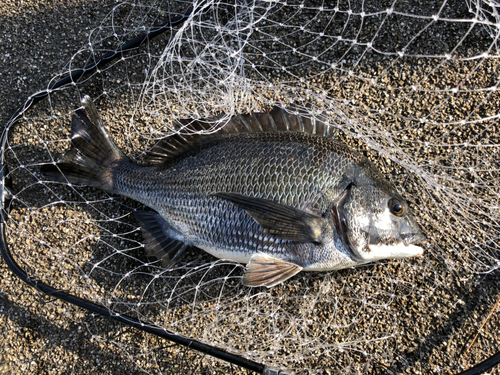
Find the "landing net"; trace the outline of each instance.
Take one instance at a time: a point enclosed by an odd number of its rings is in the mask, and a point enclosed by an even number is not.
[[[46,88],[47,98],[22,113],[22,119],[11,127],[4,151],[9,198],[5,207],[7,248],[30,277],[121,314],[126,314],[145,324],[190,337],[268,366],[300,374],[334,374],[455,373],[489,357],[500,349],[498,302],[500,292],[500,4],[497,0],[376,1],[233,1],[190,2],[141,0],[117,4]],[[41,165],[54,162],[69,148],[71,116],[85,93],[93,97],[103,120],[118,147],[134,161],[142,162],[145,152],[160,139],[172,134],[174,120],[227,114],[220,122],[238,113],[261,112],[278,105],[287,108],[305,108],[309,117],[328,116],[333,135],[369,157],[408,201],[429,242],[422,258],[380,262],[352,269],[322,273],[303,273],[272,289],[242,287],[240,280],[245,266],[214,258],[200,250],[191,251],[170,271],[146,256],[133,211],[142,207],[139,203],[95,189],[47,181],[40,173]],[[111,343],[145,373],[223,373],[226,365],[150,336],[122,331],[125,327],[97,318],[85,326],[95,340]],[[154,39],[150,39],[110,63],[62,87],[52,90],[50,84],[88,65],[132,39],[184,13],[191,5],[194,9],[183,23]]]

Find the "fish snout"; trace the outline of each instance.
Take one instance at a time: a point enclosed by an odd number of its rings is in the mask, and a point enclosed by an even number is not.
[[[403,242],[406,246],[413,245],[424,245],[428,242],[425,236],[422,232],[418,232],[416,233],[405,233],[401,234],[401,238]]]
[[[417,233],[412,233],[402,234],[401,237],[403,241],[404,247],[409,256],[420,256],[424,253],[423,247],[427,242],[427,240],[423,233],[419,232]]]

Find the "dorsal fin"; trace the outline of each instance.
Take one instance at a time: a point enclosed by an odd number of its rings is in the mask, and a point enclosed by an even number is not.
[[[275,106],[272,110],[261,113],[252,113],[233,116],[224,125],[214,132],[223,120],[224,115],[205,119],[182,119],[177,121],[175,125],[177,133],[161,140],[147,153],[146,162],[156,164],[162,163],[174,156],[178,155],[200,142],[202,138],[231,134],[261,132],[292,131],[328,137],[331,133],[331,127],[326,123],[327,117],[323,114],[317,114],[312,118],[307,115],[311,113],[304,107],[292,106],[285,109]]]
[[[170,158],[180,154],[199,142],[202,137],[207,137],[207,135],[202,135],[213,130],[220,121],[216,116],[215,118],[198,120],[188,119],[182,119],[177,121],[175,125],[177,132],[173,135],[159,141],[151,150],[147,152],[146,161],[152,164],[158,164],[163,163]],[[212,134],[221,134],[220,130]]]

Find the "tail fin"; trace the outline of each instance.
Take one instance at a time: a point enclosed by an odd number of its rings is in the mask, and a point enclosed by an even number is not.
[[[48,179],[55,181],[68,182],[74,184],[95,187],[109,192],[113,192],[113,171],[119,164],[128,159],[113,142],[104,128],[92,99],[87,95],[82,98],[82,108],[78,109],[72,117],[71,130],[71,149],[54,165],[44,165],[41,169],[42,174]]]

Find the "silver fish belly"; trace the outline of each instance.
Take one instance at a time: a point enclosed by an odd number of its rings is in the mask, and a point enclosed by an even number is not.
[[[180,141],[174,138],[165,140],[152,152],[154,165],[140,166],[131,162],[113,143],[102,125],[92,100],[84,96],[83,108],[76,111],[72,121],[72,147],[56,165],[48,165],[41,169],[47,178],[95,187],[139,201],[156,212],[140,211],[135,215],[141,226],[147,254],[162,260],[164,266],[172,266],[190,246],[198,247],[217,257],[248,264],[242,283],[249,286],[275,286],[302,270],[319,271],[345,268],[379,259],[408,257],[422,254],[422,247],[414,245],[425,240],[402,197],[364,157],[330,138],[296,131],[228,131],[218,135]],[[274,112],[289,126],[292,120],[303,121],[279,110]],[[229,122],[231,126],[249,120],[241,116]],[[275,128],[280,119],[273,121]]]

